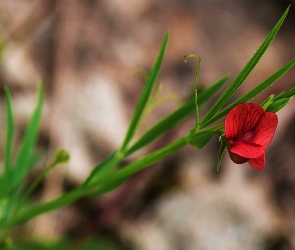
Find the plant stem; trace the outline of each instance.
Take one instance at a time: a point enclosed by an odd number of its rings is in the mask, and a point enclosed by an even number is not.
[[[83,196],[88,194],[99,185],[98,189],[103,189],[104,187],[125,179],[143,169],[159,161],[169,155],[170,155],[188,144],[189,140],[188,135],[181,138],[158,150],[155,151],[139,159],[114,172],[107,173],[103,173],[95,178],[90,182],[86,185],[82,185],[70,192],[66,194],[60,196],[48,202],[38,205],[29,208],[20,214],[10,219],[5,226],[7,228],[11,227],[16,224],[24,222],[37,216],[42,214],[59,208],[73,202]]]

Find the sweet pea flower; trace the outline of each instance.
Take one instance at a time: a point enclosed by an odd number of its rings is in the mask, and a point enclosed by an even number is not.
[[[270,112],[265,112],[263,108],[256,104],[250,103],[244,103],[236,106],[229,112],[225,120],[225,135],[227,142],[227,146],[231,160],[237,164],[241,164],[248,162],[254,169],[259,170],[263,169],[265,164],[265,148],[268,146],[272,139],[277,126],[278,121],[277,114]]]

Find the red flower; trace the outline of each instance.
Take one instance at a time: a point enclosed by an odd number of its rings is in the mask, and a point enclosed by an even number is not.
[[[277,115],[271,112],[266,112],[258,105],[250,103],[238,105],[230,111],[225,120],[225,134],[230,157],[233,162],[240,164],[247,162],[256,170],[260,170],[264,168],[265,160],[265,149],[272,140],[278,121]]]

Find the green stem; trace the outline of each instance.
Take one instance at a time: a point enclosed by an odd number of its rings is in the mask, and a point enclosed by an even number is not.
[[[198,100],[197,85],[198,75],[201,63],[201,57],[199,55],[195,54],[189,54],[184,57],[184,61],[187,62],[187,58],[192,57],[197,58],[198,60],[197,68],[196,69],[194,79],[194,88],[195,106],[195,113],[196,125],[195,127],[197,128],[199,124],[199,117]]]
[[[209,128],[207,129],[205,130],[212,131],[216,131],[220,130],[224,128],[224,124],[223,123]]]
[[[7,106],[6,104],[7,112],[7,132],[5,152],[4,167],[4,181],[3,179],[4,187],[4,197],[7,197],[10,189],[10,185],[9,180],[11,177],[11,159],[13,147],[14,124],[14,119],[13,114],[11,97],[10,92],[7,86],[5,86],[4,89],[6,100]]]
[[[185,136],[181,138],[158,150],[151,153],[131,163],[119,170],[115,172],[114,176],[118,175],[122,175],[123,178],[129,177],[131,175],[155,163],[169,155],[177,151],[183,147],[189,144],[189,140],[188,136]]]
[[[60,196],[51,201],[38,205],[36,205],[26,210],[19,215],[13,218],[7,222],[6,227],[11,227],[16,224],[24,222],[37,216],[42,214],[59,208],[73,202],[83,196],[94,190],[99,185],[98,189],[103,189],[103,187],[119,181],[127,179],[130,176],[170,155],[188,144],[189,140],[188,135],[173,142],[168,145],[145,156],[127,165],[121,169],[115,172],[111,173],[104,173],[98,176],[92,180],[89,184],[80,186],[72,191],[66,194]]]
[[[41,182],[52,169],[59,164],[59,161],[55,160],[47,167],[43,171],[31,185],[19,203],[19,206],[21,206],[29,197],[35,189]]]

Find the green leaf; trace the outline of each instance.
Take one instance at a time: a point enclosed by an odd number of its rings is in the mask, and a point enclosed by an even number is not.
[[[295,88],[294,88],[290,90],[285,93],[284,97],[286,98],[293,97],[295,94]]]
[[[83,184],[84,185],[88,184],[94,177],[104,172],[107,172],[112,164],[110,163],[114,162],[115,158],[117,154],[117,151],[115,151],[112,153],[103,161],[94,168],[91,173]]]
[[[218,172],[220,167],[223,155],[224,152],[226,147],[226,143],[225,140],[221,139],[220,138],[221,144],[218,156],[217,167],[217,172]]]
[[[34,151],[36,144],[38,134],[42,111],[43,100],[44,92],[43,86],[40,82],[38,85],[38,91],[37,102],[36,107],[31,118],[22,141],[19,148],[14,166],[14,171],[11,186],[12,190],[13,189],[18,186],[25,176],[31,167],[31,164],[35,156]]]
[[[3,190],[6,194],[9,192],[10,187],[10,180],[13,178],[11,169],[12,165],[11,161],[12,155],[13,145],[14,125],[14,121],[12,104],[10,92],[7,86],[5,86],[4,89],[6,99],[7,117],[7,133],[6,142],[5,153],[4,168],[3,181],[3,185],[1,185],[1,194]]]
[[[146,83],[142,92],[139,100],[136,107],[124,140],[120,151],[124,151],[134,136],[136,132],[140,119],[152,92],[154,86],[157,80],[161,67],[164,56],[169,38],[171,32],[167,32],[165,36],[162,44],[157,58],[153,66]]]
[[[1,200],[0,209],[1,207],[1,214],[0,221],[1,231],[3,228],[3,226],[6,222],[11,214],[11,213],[20,199],[21,194],[23,190],[22,187],[21,187],[16,190],[16,191],[12,193],[7,197],[5,199]],[[0,250],[1,248],[1,242],[0,244]]]
[[[190,144],[194,146],[198,149],[200,149],[204,147],[210,140],[214,134],[216,132],[212,131],[203,131],[194,135],[190,141]]]
[[[268,88],[275,82],[280,78],[295,65],[295,58],[289,62],[272,75],[264,81],[258,85],[250,91],[237,100],[221,111],[216,114],[210,119],[205,122],[202,123],[202,128],[207,126],[211,124],[225,116],[229,111],[239,104],[244,103],[249,101]]]
[[[256,52],[246,65],[238,75],[228,87],[209,111],[201,123],[200,124],[199,129],[206,127],[208,124],[208,120],[211,120],[212,118],[229,99],[243,83],[248,76],[257,64],[273,40],[281,26],[289,10],[289,6],[280,19],[264,41]]]
[[[40,162],[44,156],[44,153],[38,151],[34,151],[28,162],[28,166],[31,168],[35,166],[40,163]]]
[[[290,98],[284,98],[277,100],[276,100],[271,104],[270,104],[266,110],[266,111],[275,113],[279,111],[288,104],[289,104],[289,103],[293,97],[288,97]]]
[[[144,133],[134,144],[126,153],[126,157],[127,156],[147,145],[153,141],[166,132],[173,128],[188,117],[194,112],[195,108],[195,99],[190,99],[175,111],[165,117]],[[207,102],[220,88],[224,83],[228,80],[229,76],[224,76],[215,82],[207,88],[198,94],[198,106],[201,106]]]
[[[97,190],[91,193],[89,196],[93,197],[100,196],[107,193],[111,192],[115,190],[125,183],[125,181],[129,178],[125,178],[120,180],[119,180],[115,182],[109,183],[111,184],[106,184],[104,185],[103,183],[99,185],[98,186]]]
[[[140,138],[126,153],[127,156],[145,146],[156,139],[161,135],[174,127],[182,121],[192,114],[195,108],[195,103],[194,99],[190,99],[184,104],[179,108],[154,125],[151,129],[147,130]]]
[[[293,97],[295,94],[295,84],[293,84],[290,88],[282,92],[274,97],[274,100],[278,100],[279,99]]]

